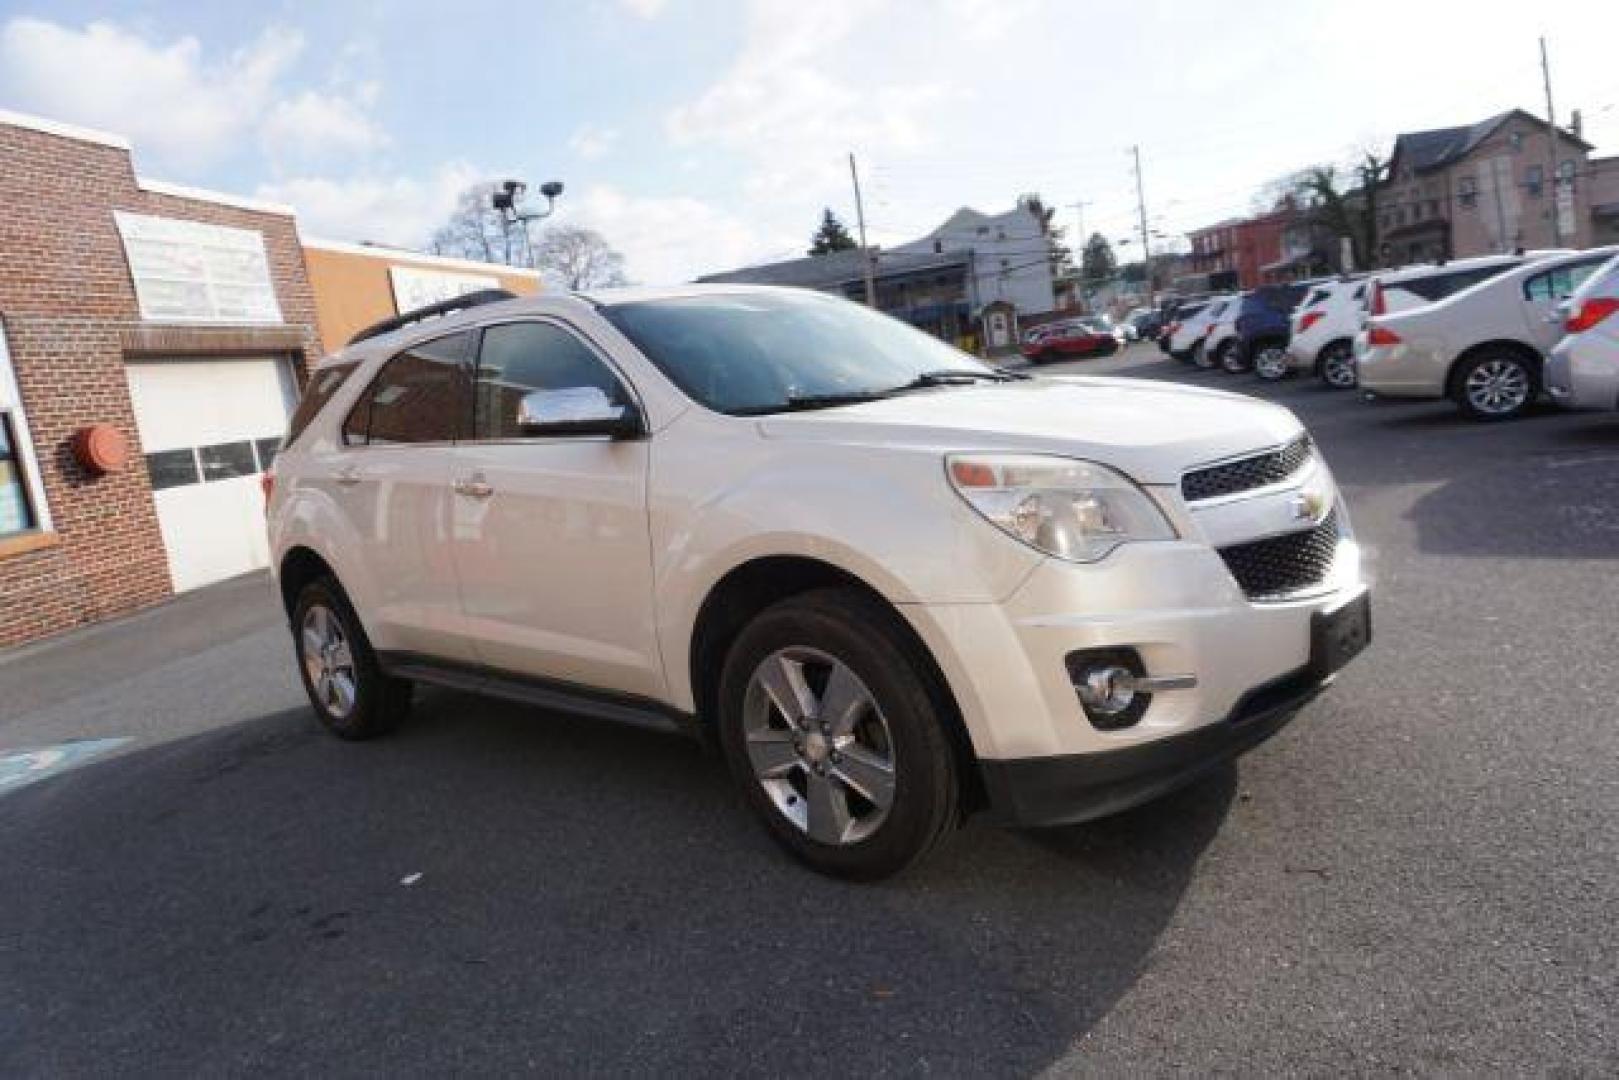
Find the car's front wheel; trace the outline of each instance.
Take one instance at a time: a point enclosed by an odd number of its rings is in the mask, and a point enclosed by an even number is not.
[[[1336,341],[1323,348],[1318,359],[1318,373],[1322,382],[1334,389],[1352,389],[1356,386],[1358,379],[1354,360],[1352,344],[1347,341]]]
[[[1458,368],[1452,384],[1454,399],[1465,415],[1476,420],[1504,420],[1520,417],[1529,410],[1539,390],[1538,367],[1522,354],[1507,349],[1491,349],[1468,359]]]
[[[804,593],[768,608],[744,629],[727,656],[721,677],[718,724],[728,764],[745,797],[774,839],[800,860],[824,874],[870,881],[897,873],[922,858],[948,835],[958,819],[958,782],[954,758],[928,678],[890,610],[857,590],[837,588]]]
[[[297,596],[292,615],[294,643],[303,684],[318,718],[327,729],[342,738],[358,740],[378,736],[393,730],[409,713],[413,684],[384,674],[360,622],[341,587],[331,578],[323,577],[304,585]]]
[[[1278,381],[1286,377],[1290,372],[1287,350],[1285,346],[1275,343],[1266,343],[1259,347],[1253,358],[1253,369],[1256,376],[1265,381]]]

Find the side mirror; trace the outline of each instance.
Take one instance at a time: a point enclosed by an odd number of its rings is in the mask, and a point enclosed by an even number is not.
[[[632,404],[614,402],[599,387],[587,386],[553,390],[536,390],[524,394],[518,402],[516,422],[521,435],[527,437],[605,436],[617,440],[639,438],[645,434],[641,416]]]

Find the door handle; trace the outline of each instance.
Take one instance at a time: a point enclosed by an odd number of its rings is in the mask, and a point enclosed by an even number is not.
[[[472,476],[456,480],[453,485],[453,489],[457,494],[473,498],[482,499],[490,497],[494,492],[493,488],[479,473]]]
[[[357,469],[352,466],[346,466],[335,473],[334,478],[335,482],[344,487],[349,487],[359,483],[361,478]]]

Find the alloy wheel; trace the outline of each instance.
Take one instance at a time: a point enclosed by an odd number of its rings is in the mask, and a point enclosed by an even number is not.
[[[813,840],[831,846],[853,845],[871,836],[885,821],[894,802],[896,775],[894,745],[887,722],[871,691],[847,665],[818,649],[792,647],[772,652],[754,670],[745,693],[742,715],[746,751],[755,778],[782,816]]]
[[[1333,348],[1322,356],[1321,367],[1323,380],[1330,386],[1337,389],[1350,389],[1356,385],[1357,377],[1352,351],[1346,346],[1339,345]]]
[[[1480,413],[1491,416],[1507,416],[1520,410],[1527,404],[1531,391],[1531,380],[1528,372],[1520,361],[1506,358],[1496,358],[1481,363],[1468,374],[1464,388],[1469,403]]]
[[[322,604],[313,604],[306,610],[300,632],[302,660],[309,684],[320,707],[336,720],[346,719],[353,711],[357,700],[358,681],[351,647],[340,620],[331,609]]]
[[[1254,370],[1260,378],[1272,381],[1282,379],[1287,374],[1288,368],[1286,351],[1276,346],[1268,346],[1257,353],[1254,359]]]

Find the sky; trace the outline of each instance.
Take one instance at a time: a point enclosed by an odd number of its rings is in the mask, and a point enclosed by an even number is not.
[[[537,0],[526,4],[387,2],[120,2],[0,0],[0,106],[128,136],[140,175],[293,204],[306,235],[422,247],[467,185],[507,177],[567,184],[553,220],[597,228],[625,257],[630,278],[651,285],[803,253],[825,206],[856,227],[847,154],[858,156],[871,243],[890,244],[922,236],[961,205],[998,213],[1029,191],[1055,206],[1069,237],[1100,231],[1117,245],[1138,229],[1131,147],[1139,145],[1147,211],[1157,244],[1183,243],[1185,231],[1250,210],[1256,192],[1272,179],[1308,165],[1345,161],[1363,146],[1386,150],[1397,132],[1469,123],[1517,105],[1545,115],[1537,37],[1548,37],[1558,117],[1580,108],[1598,154],[1619,154],[1619,67],[1613,60],[1614,0],[1557,3],[1259,0],[1220,4],[1162,0]]]

